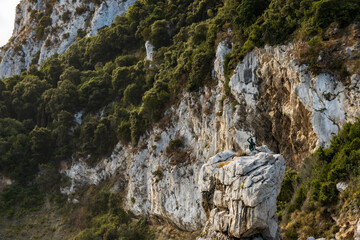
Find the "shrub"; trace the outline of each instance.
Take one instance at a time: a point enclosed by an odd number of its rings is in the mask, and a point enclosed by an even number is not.
[[[170,153],[171,152],[176,151],[178,149],[183,147],[184,145],[182,140],[178,138],[170,140],[168,147],[166,148],[166,152]]]
[[[69,20],[71,16],[71,12],[69,11],[67,11],[63,13],[61,18],[64,23],[68,21]]]
[[[39,25],[45,28],[50,25],[52,24],[52,20],[50,16],[43,16],[39,21]]]
[[[150,41],[154,46],[155,48],[159,48],[163,46],[167,46],[170,42],[170,37],[168,31],[167,24],[166,20],[158,20],[153,23],[151,27]]]
[[[112,74],[112,85],[115,91],[116,90],[117,92],[121,91],[122,93],[131,82],[131,76],[132,69],[129,67],[119,67],[115,69]]]
[[[164,175],[161,169],[157,169],[156,171],[152,172],[153,176],[156,178],[156,182],[161,181]]]
[[[282,189],[277,202],[281,216],[286,216],[286,218],[282,218],[284,224],[291,220],[291,227],[289,234],[297,234],[301,237],[304,232],[309,232],[309,224],[312,224],[310,234],[315,235],[332,235],[337,232],[334,220],[329,222],[329,216],[338,216],[342,214],[347,214],[348,208],[352,208],[357,200],[357,197],[349,197],[349,195],[357,194],[357,187],[350,187],[357,185],[360,172],[358,168],[360,152],[360,118],[354,123],[346,123],[343,128],[331,141],[330,147],[326,149],[320,147],[313,155],[311,160],[305,160],[301,171],[298,175],[299,183],[297,189],[290,202],[284,204],[283,200],[285,195],[291,198],[291,193],[289,185],[292,177],[297,175],[296,173],[291,174],[287,172],[282,185]],[[340,195],[335,185],[340,181],[345,181],[349,183],[349,187]],[[313,223],[304,222],[304,219],[311,219]],[[288,239],[292,239],[291,235],[284,234]],[[346,203],[347,207],[342,206]],[[293,187],[297,185],[290,184]],[[353,201],[348,199],[355,199]]]
[[[205,81],[209,79],[211,74],[212,58],[212,56],[208,53],[199,53],[194,56],[191,73],[190,74],[190,80],[188,84],[187,89],[189,91],[197,91],[200,86],[202,86],[203,81]]]
[[[127,143],[131,141],[131,125],[129,121],[123,121],[118,127],[118,136],[119,140],[123,143]]]
[[[126,104],[139,105],[141,102],[142,92],[142,88],[136,84],[134,83],[129,85],[128,85],[124,92],[124,100]]]
[[[75,13],[78,15],[82,15],[84,13],[88,11],[88,7],[84,4],[80,6],[75,9]]]
[[[119,67],[126,67],[131,66],[136,64],[139,60],[136,56],[132,55],[121,55],[115,59],[116,66]]]

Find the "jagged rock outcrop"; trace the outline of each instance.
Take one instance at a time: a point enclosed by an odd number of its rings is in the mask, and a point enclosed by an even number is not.
[[[13,34],[9,43],[0,49],[0,79],[12,76],[20,73],[21,71],[29,68],[31,64],[38,64],[39,66],[48,58],[56,53],[62,53],[66,51],[70,45],[74,43],[77,35],[77,31],[81,30],[86,34],[91,35],[95,35],[100,28],[106,25],[110,25],[116,16],[125,14],[130,6],[136,1],[134,0],[104,0],[100,5],[96,5],[91,1],[86,2],[79,0],[74,1],[68,0],[62,0],[54,1],[48,5],[50,1],[40,0],[33,1],[27,0],[22,0],[17,7],[16,12],[15,24]],[[40,14],[47,15],[50,17],[51,25],[44,27],[44,36],[39,36],[36,29],[39,25],[36,16]]]
[[[236,152],[245,152],[248,147],[247,138],[253,135],[257,144],[266,144],[274,152],[282,154],[288,163],[295,165],[318,146],[329,144],[331,135],[336,133],[344,122],[354,120],[359,114],[360,99],[357,81],[358,75],[354,74],[350,85],[344,85],[329,74],[312,75],[305,65],[298,66],[294,60],[293,51],[297,48],[295,44],[257,49],[248,54],[237,67],[229,82],[231,92],[236,101],[226,97],[224,86],[226,80],[223,70],[225,55],[231,51],[231,43],[220,43],[216,56],[214,74],[218,80],[212,87],[205,87],[197,93],[184,92],[180,101],[165,112],[163,120],[141,138],[137,149],[119,144],[109,158],[103,160],[93,169],[81,161],[73,163],[65,173],[72,178],[72,185],[61,189],[69,195],[70,199],[77,198],[76,189],[81,184],[96,184],[105,179],[116,174],[118,179],[122,179],[126,195],[125,208],[138,215],[154,215],[164,219],[187,231],[196,231],[204,228],[209,216],[203,208],[203,197],[200,187],[199,176],[201,168],[209,158],[225,150]],[[185,146],[172,154],[168,154],[166,150],[170,140],[180,138]]]
[[[251,156],[236,157],[234,152],[226,151],[216,155],[208,160],[202,167],[199,176],[200,189],[203,195],[203,205],[206,210],[208,216],[208,220],[201,237],[199,239],[205,240],[210,239],[217,239],[248,238],[256,236],[266,239],[280,239],[280,232],[277,224],[276,209],[276,197],[280,193],[281,183],[283,179],[285,171],[285,162],[282,156],[270,153],[261,152]]]
[[[359,115],[358,109],[360,105],[360,93],[358,85],[359,74],[354,74],[351,78],[351,84],[345,85],[333,76],[325,73],[314,75],[309,72],[306,65],[299,66],[295,61],[293,53],[299,46],[295,44],[258,49],[248,54],[235,70],[234,74],[231,78],[229,84],[232,93],[245,113],[242,122],[248,122],[258,141],[267,144],[273,150],[282,154],[293,164],[297,164],[310,152],[319,146],[328,147],[331,139],[347,121],[354,121]],[[272,134],[264,134],[269,130]]]
[[[146,51],[146,58],[144,59],[151,61],[153,60],[154,46],[149,42],[151,41],[146,41],[145,45]]]

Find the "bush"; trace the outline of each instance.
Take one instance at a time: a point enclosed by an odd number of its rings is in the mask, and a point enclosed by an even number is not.
[[[136,84],[134,83],[129,85],[128,85],[124,92],[124,100],[126,104],[139,105],[141,102],[142,92],[142,88]]]
[[[121,55],[115,59],[116,66],[119,67],[126,67],[131,66],[136,64],[139,60],[136,56],[132,55]]]
[[[88,7],[84,4],[83,5],[76,8],[75,12],[77,15],[81,15],[86,12],[88,11]]]
[[[69,20],[71,16],[71,12],[69,11],[67,11],[63,13],[61,18],[64,23],[68,21]]]
[[[113,88],[116,92],[121,94],[131,82],[131,77],[130,77],[132,70],[130,67],[118,67],[113,71],[112,78],[112,86]]]
[[[166,148],[166,152],[169,154],[173,152],[178,150],[178,149],[183,147],[184,145],[182,140],[178,138],[170,140],[168,147]]]
[[[163,46],[167,46],[170,42],[170,37],[168,31],[167,24],[168,24],[166,20],[157,20],[159,21],[155,21],[151,26],[150,42],[154,45],[155,48],[159,48]]]
[[[208,53],[199,53],[194,56],[191,73],[190,74],[190,80],[188,84],[187,89],[189,91],[197,91],[204,81],[209,80],[211,76],[212,58],[212,56]]]
[[[131,125],[129,121],[123,121],[118,127],[118,138],[121,142],[125,144],[131,141]]]
[[[290,235],[297,234],[301,237],[304,232],[309,226],[309,224],[313,224],[311,234],[314,235],[327,235],[336,233],[335,221],[329,221],[330,216],[338,216],[343,214],[347,214],[348,209],[353,208],[356,204],[357,185],[360,173],[358,168],[360,156],[360,118],[354,123],[346,123],[343,128],[331,141],[330,147],[326,149],[320,147],[313,155],[311,160],[306,160],[303,165],[302,170],[299,174],[288,171],[285,176],[281,192],[278,198],[278,205],[281,216],[287,216],[286,218],[282,218],[283,224],[287,224],[291,219],[291,229],[288,229],[290,236],[285,233],[286,239],[294,239]],[[337,191],[336,184],[341,181],[346,181],[350,186],[341,194]],[[298,184],[293,185],[293,177],[298,175]],[[291,194],[291,190],[298,185],[294,195]],[[311,216],[313,223],[308,223],[303,219],[310,219]],[[285,196],[293,199],[286,203]],[[354,198],[348,196],[354,194]]]

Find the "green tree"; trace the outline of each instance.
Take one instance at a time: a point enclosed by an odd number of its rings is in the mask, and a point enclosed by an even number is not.
[[[141,103],[142,92],[142,88],[140,87],[135,83],[128,85],[124,92],[124,100],[126,104],[130,104],[137,105]]]
[[[169,35],[167,26],[168,24],[166,20],[158,20],[153,23],[151,27],[150,41],[154,46],[155,48],[159,48],[163,46],[167,46],[170,42],[170,35]]]
[[[52,154],[54,149],[54,140],[51,133],[51,130],[47,128],[41,127],[36,126],[30,133],[31,140],[31,144],[32,156],[34,164],[51,162],[52,158]]]
[[[50,86],[45,80],[41,80],[36,76],[28,75],[20,82],[15,85],[11,94],[12,100],[12,105],[14,112],[15,110],[16,118],[20,120],[29,119],[36,120],[37,111],[40,101],[42,93],[46,90],[50,88]]]

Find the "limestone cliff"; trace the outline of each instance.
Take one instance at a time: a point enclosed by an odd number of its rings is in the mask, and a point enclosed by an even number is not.
[[[71,185],[62,189],[72,200],[77,198],[76,189],[83,184],[96,184],[115,174],[124,180],[127,195],[126,208],[137,215],[154,215],[173,223],[182,230],[195,231],[202,229],[209,219],[219,218],[221,211],[226,209],[215,195],[207,202],[220,208],[203,208],[204,189],[214,186],[224,190],[231,201],[230,187],[221,180],[214,185],[207,185],[201,178],[201,170],[214,155],[225,150],[237,152],[246,152],[248,136],[254,136],[258,145],[266,143],[273,152],[282,153],[288,164],[296,164],[318,146],[327,146],[331,138],[346,121],[352,121],[359,116],[360,95],[358,85],[359,74],[351,75],[351,83],[346,85],[336,80],[334,76],[326,73],[315,75],[308,71],[306,65],[298,65],[292,52],[299,46],[295,44],[257,49],[251,52],[239,63],[229,81],[229,86],[234,99],[226,97],[224,86],[226,80],[223,70],[225,55],[231,51],[231,44],[225,41],[218,45],[213,74],[216,86],[208,87],[197,93],[184,93],[179,103],[167,110],[163,120],[149,132],[141,138],[137,149],[119,144],[110,158],[105,159],[94,168],[90,168],[82,161],[73,163],[65,172],[72,180]],[[274,231],[268,229],[266,234],[262,231],[268,227],[262,226],[261,231],[249,232],[233,229],[233,236],[239,237],[260,234],[266,238],[268,233],[275,239]],[[212,229],[226,232],[231,221],[237,221],[235,215],[225,213],[220,223]],[[174,153],[168,154],[167,147],[172,139],[181,139],[185,146]],[[236,166],[247,166],[242,157],[222,169],[227,169],[231,175]],[[276,180],[273,185],[279,186],[282,177],[283,165],[280,172],[273,176]],[[273,207],[278,188],[271,188],[271,202]],[[265,157],[271,166],[278,157]],[[274,224],[267,221],[269,229]],[[272,211],[268,218],[275,216]],[[215,221],[209,220],[211,224]]]
[[[236,66],[233,72],[224,73],[225,57],[232,52],[231,32],[229,28],[228,39],[218,43],[212,71],[213,79],[197,92],[183,91],[176,103],[167,109],[161,119],[141,137],[136,147],[118,143],[110,157],[101,160],[94,166],[86,165],[86,159],[70,159],[63,163],[62,172],[70,178],[69,184],[62,186],[61,192],[68,196],[68,201],[78,205],[81,195],[79,190],[85,185],[98,185],[113,176],[111,192],[125,194],[125,209],[138,216],[154,216],[171,224],[182,230],[192,232],[202,232],[198,239],[280,239],[276,213],[276,200],[285,171],[285,161],[287,166],[298,167],[303,159],[320,146],[328,147],[331,139],[347,121],[353,122],[360,114],[360,71],[351,71],[351,75],[341,81],[332,71],[312,72],[308,65],[301,63],[297,57],[305,44],[300,42],[276,46],[267,46],[250,51]],[[16,21],[12,40],[0,50],[0,78],[8,77],[27,69],[32,65],[39,66],[54,53],[63,53],[77,38],[85,35],[92,36],[103,26],[111,24],[115,16],[124,14],[136,0],[105,0],[101,1],[59,0],[22,0],[17,9]],[[346,61],[360,56],[360,43],[354,36],[351,41],[337,39],[339,46],[338,52]],[[151,61],[156,58],[156,50],[149,40],[145,42],[146,60]],[[256,152],[248,151],[248,137],[253,137],[259,147]],[[12,183],[10,179],[0,176],[0,188]],[[351,35],[360,36],[359,24],[351,27]],[[82,111],[74,115],[77,123],[81,125]],[[169,147],[175,141],[182,143],[174,150]],[[360,231],[358,226],[354,236],[359,239]],[[357,222],[356,218],[351,227],[353,233]],[[323,61],[323,56],[319,55],[317,62]]]
[[[55,0],[57,1],[41,0],[32,1],[28,0],[22,0],[16,8],[15,24],[13,34],[8,44],[7,44],[0,49],[0,79],[12,76],[20,73],[21,71],[26,70],[33,64],[40,66],[46,59],[56,53],[63,53],[70,45],[76,41],[78,30],[81,30],[81,34],[95,35],[98,29],[111,24],[116,16],[125,14],[130,6],[136,1],[134,0],[107,0],[101,1],[101,4],[95,4],[91,1],[85,1]]]

